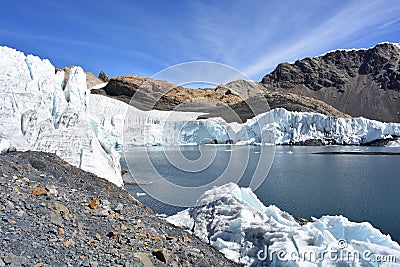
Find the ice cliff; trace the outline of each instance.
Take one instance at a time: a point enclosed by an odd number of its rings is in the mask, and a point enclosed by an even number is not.
[[[247,266],[378,266],[386,261],[387,266],[394,266],[399,263],[387,263],[391,260],[400,258],[400,246],[367,222],[360,223],[350,222],[347,218],[340,216],[325,216],[303,226],[299,225],[291,215],[274,206],[265,206],[249,188],[239,188],[236,184],[230,183],[205,192],[197,202],[197,207],[187,209],[166,219],[170,222],[183,227],[226,255],[229,259]]]
[[[318,113],[300,112],[291,112],[281,108],[277,108],[257,116],[243,124],[233,123],[227,123],[219,118],[189,122],[181,129],[179,137],[180,143],[198,143],[205,139],[217,140],[219,144],[230,140],[234,143],[242,142],[286,144],[294,144],[304,142],[310,140],[318,140],[322,143],[327,144],[355,145],[366,144],[375,141],[396,136],[400,136],[400,124],[392,123],[384,123],[363,118],[332,118]]]
[[[154,110],[148,111],[140,110],[123,102],[101,95],[93,94],[89,96],[89,111],[92,125],[98,137],[104,144],[108,144],[108,147],[133,146],[173,145],[180,144],[179,139],[179,134],[182,127],[188,122],[194,121],[203,113],[187,112],[163,111]]]
[[[274,109],[268,112],[259,115],[242,124],[236,123],[227,123],[222,118],[196,119],[201,113],[196,113],[152,110],[147,112],[139,110],[122,102],[99,95],[90,95],[90,107],[93,117],[105,131],[99,133],[103,139],[109,142],[110,146],[123,145],[127,146],[199,144],[212,142],[242,144],[263,144],[267,143],[282,144],[293,144],[305,142],[311,140],[316,140],[323,144],[360,145],[383,139],[400,136],[400,124],[394,123],[387,123],[361,118],[335,118],[316,113],[300,112],[291,112],[281,108]],[[125,121],[122,114],[127,114]]]
[[[68,80],[64,82],[65,75],[63,71],[56,72],[54,67],[50,62],[31,55],[26,56],[22,53],[7,47],[0,47],[0,145],[2,149],[12,146],[20,150],[35,150],[55,153],[71,164],[109,180],[118,185],[122,185],[122,180],[120,172],[119,156],[113,148],[108,147],[108,142],[102,142],[102,139],[97,137],[96,129],[91,122],[89,111],[89,92],[86,87],[86,75],[80,67],[71,68]]]

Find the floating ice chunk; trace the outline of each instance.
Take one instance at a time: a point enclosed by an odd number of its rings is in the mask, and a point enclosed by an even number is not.
[[[248,140],[241,140],[236,142],[235,145],[251,145],[255,143],[255,138],[252,138]]]
[[[386,146],[387,147],[400,147],[400,140],[395,140],[397,141],[389,141]]]

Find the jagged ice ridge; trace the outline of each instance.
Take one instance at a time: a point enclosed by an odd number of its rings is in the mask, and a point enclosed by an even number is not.
[[[65,75],[63,71],[56,72],[54,66],[47,60],[42,60],[38,57],[30,55],[26,56],[22,53],[7,47],[0,47],[0,148],[15,147],[19,150],[34,150],[55,153],[71,164],[109,180],[117,185],[122,186],[122,178],[120,172],[119,154],[113,149],[105,149],[108,145],[98,138],[90,122],[88,102],[90,92],[86,86],[86,75],[80,67],[71,68],[68,79],[64,85]]]
[[[92,115],[102,129],[101,138],[111,146],[127,146],[179,145],[200,144],[216,140],[219,143],[250,144],[292,144],[312,140],[319,140],[324,144],[360,145],[365,144],[378,140],[400,136],[400,123],[387,123],[361,118],[335,118],[316,113],[302,112],[291,112],[281,108],[274,109],[268,112],[259,115],[242,124],[225,122],[222,118],[197,119],[200,113],[166,111],[151,110],[146,112],[139,110],[122,102],[99,95],[90,95],[90,104]],[[391,146],[395,146],[397,142],[391,142]]]
[[[197,207],[187,209],[167,218],[168,221],[176,225],[183,227],[224,254],[227,258],[247,266],[378,266],[377,256],[393,257],[400,260],[400,246],[387,235],[383,234],[369,223],[365,222],[359,223],[351,222],[343,216],[324,216],[302,226],[298,224],[292,216],[273,205],[266,207],[249,188],[239,188],[235,183],[230,183],[205,192],[197,202]],[[390,264],[387,266],[398,266],[396,262]]]

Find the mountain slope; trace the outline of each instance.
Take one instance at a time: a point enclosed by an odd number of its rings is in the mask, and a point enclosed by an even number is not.
[[[342,50],[333,51],[319,57],[307,58],[291,63],[280,63],[275,70],[263,77],[262,82],[269,90],[280,92],[288,92],[310,97],[323,101],[339,110],[352,116],[362,116],[367,118],[390,122],[400,122],[400,48],[399,44],[383,43],[369,49],[353,50],[348,51]]]
[[[153,214],[151,210],[130,196],[127,191],[101,178],[72,166],[55,155],[41,152],[13,152],[0,155],[0,208],[1,212],[0,245],[0,266],[169,266],[239,266],[224,258],[222,254],[188,233],[167,223]]]
[[[208,113],[201,118],[220,117],[224,118],[228,122],[243,122],[259,114],[267,111],[271,108],[277,108],[281,107],[291,111],[308,112],[318,112],[328,116],[343,117],[349,117],[349,116],[322,102],[311,98],[287,93],[273,92],[266,90],[265,86],[260,83],[248,81],[234,81],[227,84],[218,86],[215,88],[201,89],[185,88],[168,82],[134,75],[111,78],[108,84],[104,87],[100,89],[92,89],[90,93],[105,95],[123,101],[143,110],[149,110],[153,108],[159,110],[167,110],[203,112]],[[135,95],[134,99],[131,98]]]

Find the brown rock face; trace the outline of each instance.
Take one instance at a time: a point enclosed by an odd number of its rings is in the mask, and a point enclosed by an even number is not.
[[[229,121],[240,121],[239,116],[234,116],[229,111],[229,106],[243,101],[243,99],[236,95],[231,93],[222,92],[212,89],[200,89],[184,88],[166,81],[152,79],[134,75],[129,76],[123,76],[111,78],[109,82],[104,88],[97,90],[92,90],[91,93],[104,94],[116,99],[126,102],[142,110],[149,110],[153,109],[162,110],[192,111],[210,113],[205,117],[212,117],[219,116],[223,117]]]
[[[101,80],[92,73],[90,72],[85,72],[86,76],[86,80],[87,88],[89,89],[95,86],[104,82],[104,81]]]
[[[228,92],[242,96],[247,100],[230,105],[229,107],[236,112],[243,121],[253,117],[254,115],[276,108],[284,108],[289,111],[306,112],[317,112],[332,117],[350,117],[350,116],[323,102],[310,97],[307,97],[291,93],[285,92],[271,91],[264,85],[260,83],[248,81],[234,81],[224,85],[219,86],[214,90],[221,92],[221,93]]]
[[[200,89],[184,88],[165,81],[155,80],[135,75],[112,78],[104,88],[90,91],[93,93],[106,95],[119,100],[123,101],[143,110],[157,109],[163,110],[191,111],[209,113],[200,118],[221,117],[228,121],[244,122],[248,119],[267,111],[271,108],[283,107],[291,111],[296,111],[319,112],[328,116],[347,117],[349,115],[344,114],[332,107],[320,101],[307,97],[292,94],[268,91],[264,85],[260,83],[240,80],[231,82],[225,85],[221,85],[211,89]]]
[[[291,93],[284,93],[268,91],[265,95],[271,109],[278,108],[284,108],[289,111],[308,112],[315,112],[320,113],[326,115],[330,117],[335,117],[350,118],[350,116],[325,103],[325,102],[309,97],[299,95]]]
[[[125,102],[130,102],[139,108],[147,110],[153,108],[161,110],[171,110],[184,103],[191,102],[195,99],[199,100],[201,98],[218,100],[219,102],[230,104],[240,102],[240,98],[231,94],[223,94],[210,89],[201,90],[181,87],[166,81],[156,80],[134,75],[129,76],[121,76],[110,79],[109,83],[103,89],[107,95],[113,96],[117,96]],[[134,94],[136,94],[134,99],[131,99]]]
[[[109,82],[110,79],[109,78],[103,71],[100,71],[99,76],[98,74],[98,79],[102,80],[104,82]]]
[[[100,201],[96,199],[92,199],[90,203],[89,202],[89,206],[92,210],[93,209],[99,205],[100,203]]]
[[[262,82],[269,90],[281,92],[288,92],[304,96],[312,97],[325,102],[343,112],[353,116],[359,116],[389,122],[400,122],[400,46],[396,44],[384,43],[367,50],[354,50],[350,51],[338,50],[318,57],[299,60],[292,64],[286,63],[279,64],[275,70],[263,77]]]

